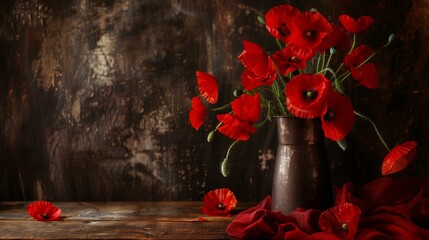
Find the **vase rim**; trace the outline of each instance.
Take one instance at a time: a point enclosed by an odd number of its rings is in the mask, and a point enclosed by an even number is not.
[[[273,118],[298,118],[300,117],[294,116],[286,116],[276,115],[278,116],[273,116]],[[304,119],[303,117],[302,119]]]

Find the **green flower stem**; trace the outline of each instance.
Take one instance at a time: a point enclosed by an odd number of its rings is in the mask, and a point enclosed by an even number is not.
[[[288,114],[284,106],[285,102],[285,98],[283,103],[282,100],[283,100],[281,97],[282,95],[280,91],[280,87],[278,82],[276,78],[271,87],[272,89],[279,106],[281,111],[281,113],[283,116],[287,116]],[[283,91],[285,91],[286,85],[286,83],[283,78],[280,72],[279,71],[278,67],[275,63],[273,59],[270,57],[273,62],[276,69],[277,77],[278,75],[278,80],[281,82]]]
[[[333,84],[334,88],[341,93],[344,94],[344,88],[343,86],[337,77],[336,74],[331,68],[327,67],[324,69],[317,73],[323,73],[327,71],[331,73],[333,78],[333,79],[331,78],[330,80]]]
[[[215,108],[210,109],[210,111],[221,111],[229,108],[231,104],[231,102],[223,106]]]
[[[319,54],[318,57],[316,69],[316,73],[317,72],[319,71],[319,67],[321,58],[321,54]]]
[[[353,34],[353,40],[352,45],[347,55],[351,53],[354,48],[354,47],[356,43],[356,34]],[[338,73],[344,65],[344,63],[341,63],[340,65],[335,72],[335,74],[339,74]]]
[[[349,55],[351,53],[355,46],[356,42],[356,34],[353,34],[353,38],[352,45],[348,53]]]
[[[329,68],[329,65],[332,58],[333,54],[331,51],[327,61],[325,68]],[[335,73],[334,74],[335,76]]]
[[[229,166],[229,159],[231,152],[233,148],[239,141],[240,140],[235,140],[230,146],[227,151],[226,155],[221,165],[221,172],[224,177],[227,177],[229,174],[230,169]]]
[[[214,135],[217,130],[222,124],[222,122],[219,122],[215,128],[215,129],[210,132],[209,133],[207,136],[207,142],[211,142],[214,137]]]
[[[354,111],[355,115],[356,115],[370,122],[372,125],[378,137],[384,146],[388,151],[388,152],[392,151],[390,149],[384,140],[379,131],[376,125],[371,119],[360,113],[356,111]]]
[[[323,52],[322,57],[322,64],[321,69],[324,69],[325,68],[325,64],[326,52]]]
[[[272,86],[273,92],[280,108],[281,114],[285,116],[287,115],[287,112],[284,106],[284,103],[282,101],[280,96],[278,82],[276,81],[274,81]]]
[[[269,101],[268,100],[267,113],[264,120],[261,122],[253,126],[257,129],[261,128],[271,117],[270,116],[271,106],[271,102]]]
[[[389,37],[388,42],[380,48],[375,51],[367,58],[360,64],[355,68],[357,69],[359,68],[366,63],[380,51],[384,49],[385,48],[390,45],[390,44],[393,40],[392,33]],[[346,71],[346,72],[342,74],[339,78],[341,79],[341,83],[342,82],[351,74],[350,71]]]
[[[276,38],[276,42],[280,50],[284,49],[283,48],[282,44],[279,39]]]

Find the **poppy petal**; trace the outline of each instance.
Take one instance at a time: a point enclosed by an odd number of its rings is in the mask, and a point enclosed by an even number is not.
[[[276,69],[274,64],[271,58],[267,55],[262,47],[252,42],[244,40],[243,44],[244,48],[243,52],[239,55],[238,59],[240,60],[244,67],[252,72],[256,75],[263,79],[271,79],[273,75],[276,75]]]
[[[286,104],[289,111],[298,117],[305,118],[313,118],[321,116],[327,99],[333,89],[330,81],[320,74],[299,74],[291,79],[288,83],[286,89]]]
[[[404,169],[412,160],[415,157],[416,153],[417,142],[413,141],[408,141],[394,147],[385,157],[382,164],[382,174],[383,176],[395,173]]]
[[[324,39],[320,47],[320,50],[323,51],[329,50],[332,47],[341,51],[347,51],[350,47],[351,43],[349,38],[348,38],[344,29],[341,25],[337,24],[333,24],[335,25],[332,25],[333,29],[333,32],[329,33]]]
[[[306,66],[307,60],[314,56],[314,52],[304,48],[292,47],[293,46],[288,46],[283,49],[274,53],[272,57],[279,71],[282,75],[286,75],[298,69],[304,69]]]
[[[207,111],[203,103],[199,97],[197,96],[196,96],[191,99],[191,109],[189,112],[189,120],[192,126],[197,130],[202,126],[204,122],[206,117]]]
[[[256,131],[255,127],[248,123],[242,121],[234,115],[232,114],[219,114],[221,115],[217,115],[217,118],[222,124],[218,129],[219,132],[232,139],[236,140],[247,141],[249,138],[251,133],[255,133]]]
[[[357,21],[353,18],[349,16],[344,14],[344,15],[339,16],[339,19],[342,24],[347,31],[353,34],[356,34],[364,31],[368,28],[373,24],[374,20],[372,17],[368,16],[363,16],[359,17]]]
[[[296,8],[290,5],[286,5],[282,5],[276,6],[272,8],[265,14],[266,28],[271,35],[276,38],[284,42],[286,42],[287,37],[290,33],[288,26],[293,18],[301,14],[301,12]]]
[[[324,232],[336,235],[336,236],[346,240],[353,239],[358,229],[358,224],[361,212],[358,207],[350,203],[342,203],[337,205],[322,212],[319,218],[319,226]]]
[[[221,188],[212,190],[205,194],[203,202],[203,207],[201,208],[202,212],[210,216],[230,216],[230,212],[236,207],[237,200],[233,192],[227,188]]]
[[[235,116],[236,116],[241,120],[246,122],[255,123],[257,122],[260,116],[261,112],[261,107],[260,98],[258,94],[252,95],[244,94],[239,97],[233,101],[231,107],[233,111]]]
[[[61,220],[61,214],[62,210],[58,208],[53,204],[51,202],[45,201],[37,201],[32,203],[27,206],[27,211],[31,217],[37,220],[38,221],[52,221]]]
[[[376,67],[375,64],[371,63],[367,63],[357,68],[351,68],[350,71],[352,78],[354,79],[361,84],[361,85],[371,89],[378,87],[378,72]]]
[[[218,83],[217,79],[213,76],[207,73],[200,71],[196,71],[196,74],[198,86],[201,96],[210,103],[213,104],[217,103],[218,99]]]
[[[262,86],[271,86],[276,77],[276,75],[274,74],[267,77],[269,78],[259,76],[247,69],[245,69],[242,74],[242,84],[244,88],[244,89],[249,91]]]
[[[361,45],[354,49],[351,53],[344,57],[343,61],[345,65],[350,71],[352,78],[359,82],[362,85],[369,88],[374,88],[378,86],[378,77],[377,70],[375,64],[371,63],[366,63],[362,65],[363,62],[372,54],[372,50],[365,45]]]
[[[341,94],[339,92],[333,91],[329,97],[326,104],[325,109],[322,115],[322,128],[324,132],[326,137],[334,141],[338,141],[344,139],[345,137],[350,131],[354,125],[355,117],[351,100],[348,97]]]
[[[315,49],[319,47],[327,35],[332,32],[332,25],[327,21],[323,15],[317,12],[307,11],[302,14],[298,17],[294,18],[290,25],[291,32],[287,39],[287,43],[294,46],[310,49]]]

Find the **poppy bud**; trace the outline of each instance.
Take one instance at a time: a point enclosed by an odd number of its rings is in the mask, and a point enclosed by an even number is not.
[[[215,130],[214,130],[210,132],[207,137],[207,142],[212,142],[212,141],[214,137]]]
[[[224,177],[227,177],[228,176],[230,172],[229,165],[229,159],[227,158],[225,158],[222,163],[221,168],[221,172]]]
[[[260,23],[265,25],[266,23],[265,18],[262,16],[258,16],[257,19]]]
[[[242,95],[243,93],[244,92],[240,89],[236,90],[234,90],[233,95],[236,97],[238,97]]]
[[[388,43],[390,43],[394,40],[395,36],[393,33],[389,35],[388,39]]]

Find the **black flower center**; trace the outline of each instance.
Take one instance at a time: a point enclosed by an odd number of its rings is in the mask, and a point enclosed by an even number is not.
[[[318,95],[316,90],[314,90],[308,89],[309,90],[305,90],[303,93],[304,100],[305,99],[310,100],[314,100],[317,96]]]
[[[282,23],[278,28],[277,26],[277,30],[281,36],[285,36],[289,34],[290,34],[290,32],[288,28],[287,28],[285,23]]]
[[[41,215],[43,219],[48,219],[49,217],[50,216],[46,213],[44,213]]]
[[[262,80],[262,82],[267,82],[271,77],[271,75],[268,75],[267,77]]]
[[[309,29],[305,31],[304,30],[303,36],[305,39],[309,39],[310,40],[315,38],[317,34],[317,31],[315,30]]]
[[[326,113],[323,117],[325,121],[332,121],[335,117],[336,115],[334,111],[330,109],[328,109]]]
[[[295,56],[292,56],[290,59],[291,62],[295,62],[298,63],[299,62],[299,58]]]
[[[339,228],[338,230],[341,232],[345,232],[348,233],[349,232],[348,225],[347,223],[343,223]]]
[[[227,207],[223,204],[225,203],[218,203],[216,207],[218,210],[223,210]]]

